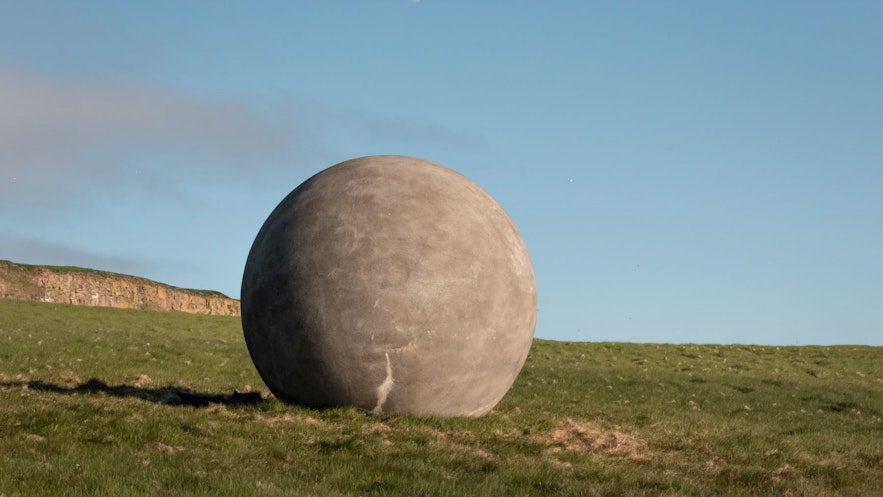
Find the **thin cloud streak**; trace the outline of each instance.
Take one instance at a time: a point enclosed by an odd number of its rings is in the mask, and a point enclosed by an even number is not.
[[[17,69],[0,68],[0,181],[0,207],[10,210],[52,211],[73,201],[79,206],[89,204],[90,198],[141,192],[168,197],[177,202],[186,201],[186,195],[180,187],[190,181],[256,181],[309,163],[310,170],[324,167],[321,157],[337,157],[345,144],[363,142],[382,145],[384,153],[396,153],[401,147],[442,142],[462,149],[476,146],[473,139],[432,123],[404,122],[356,109],[340,109],[285,94],[240,100],[204,98],[161,86],[102,81],[64,80]]]
[[[139,275],[150,273],[168,265],[150,262],[142,259],[96,252],[41,239],[29,237],[21,237],[0,233],[0,246],[2,250],[0,254],[0,259],[6,259],[19,263],[49,265],[57,265],[76,266],[104,270],[118,273]]]
[[[440,144],[459,148],[471,146],[469,138],[433,124],[398,120],[353,108],[335,108],[282,92],[271,95],[248,95],[239,100],[202,97],[166,87],[114,81],[69,80],[0,67],[0,258],[35,264],[76,265],[179,282],[185,273],[205,280],[218,271],[205,267],[206,260],[173,260],[186,255],[179,251],[169,258],[154,252],[136,254],[126,241],[133,236],[150,236],[172,216],[178,229],[192,220],[192,231],[209,240],[243,230],[234,224],[217,230],[218,223],[235,223],[249,218],[249,207],[266,200],[268,186],[285,191],[295,186],[299,177],[332,164],[331,160],[372,153],[402,153]],[[102,236],[91,242],[88,232],[99,228]],[[183,240],[163,241],[169,245],[184,244]]]
[[[0,71],[0,104],[4,110],[0,118],[0,137],[5,163],[11,159],[43,159],[65,153],[77,155],[80,150],[96,147],[155,149],[165,153],[193,153],[231,157],[240,164],[248,160],[273,158],[292,153],[290,130],[286,130],[242,105],[231,101],[198,98],[165,88],[142,85],[55,81],[23,71]],[[44,162],[44,167],[65,167],[65,164],[48,164]]]
[[[129,84],[58,81],[21,71],[0,70],[0,170],[0,204],[37,204],[57,198],[77,196],[79,190],[118,186],[132,187],[140,168],[147,175],[226,174],[241,175],[242,171],[291,160],[304,141],[290,124],[282,124],[238,102],[195,97],[165,88]]]

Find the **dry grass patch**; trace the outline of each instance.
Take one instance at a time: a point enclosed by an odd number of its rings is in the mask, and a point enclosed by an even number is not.
[[[169,455],[173,455],[184,450],[184,447],[180,446],[173,446],[157,441],[158,442],[153,442],[146,445],[146,449],[157,452]]]
[[[547,446],[550,452],[592,452],[612,454],[628,457],[637,460],[644,460],[649,458],[649,450],[646,442],[634,435],[616,430],[602,430],[589,423],[576,421],[569,417],[558,423],[556,427],[550,431],[538,434],[536,438],[539,442]]]

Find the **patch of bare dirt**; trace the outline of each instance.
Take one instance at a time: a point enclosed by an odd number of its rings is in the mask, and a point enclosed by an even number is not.
[[[381,444],[388,447],[393,445],[393,442],[388,438],[393,431],[392,427],[382,422],[377,422],[362,426],[362,433],[366,436],[375,436],[379,438]]]
[[[587,423],[577,421],[567,418],[551,431],[537,434],[538,440],[549,447],[551,452],[596,452],[620,455],[636,459],[645,459],[649,456],[646,442],[633,435],[616,430],[601,430]]]
[[[774,470],[773,469],[771,476],[773,481],[777,482],[792,475],[796,474],[797,470],[790,465],[786,463]]]
[[[147,445],[148,449],[159,452],[169,455],[173,455],[184,450],[184,447],[176,446],[171,446],[158,441]]]
[[[481,449],[476,449],[472,454],[480,459],[487,461],[493,461],[496,459],[493,454]]]
[[[230,418],[237,417],[237,414],[234,412],[229,410],[225,405],[218,403],[214,403],[205,408],[206,412],[209,412],[217,414],[223,417]]]
[[[270,416],[256,415],[255,419],[265,424],[270,426],[274,426],[281,423],[291,423],[295,422],[296,418],[289,413],[283,413],[283,414],[274,416]]]
[[[151,382],[150,377],[145,374],[140,374],[133,384],[134,387],[139,388],[144,388],[148,386]]]
[[[381,436],[385,436],[389,434],[392,430],[390,426],[384,423],[374,423],[366,425],[362,428],[363,433],[367,435],[377,434],[381,434]]]
[[[328,423],[322,420],[317,419],[310,416],[306,416],[303,420],[306,424],[313,426],[322,427],[326,426]]]
[[[289,424],[293,423],[304,424],[318,428],[328,428],[328,423],[324,421],[308,415],[291,414],[291,413],[286,412],[281,414],[274,415],[254,414],[253,419],[258,422],[271,426],[275,426],[281,424]]]
[[[29,433],[24,435],[24,439],[29,442],[33,444],[41,444],[46,442],[46,438],[42,436],[35,434],[31,434]]]
[[[725,460],[717,456],[715,456],[705,462],[706,469],[712,473],[717,474],[723,471],[727,466]]]

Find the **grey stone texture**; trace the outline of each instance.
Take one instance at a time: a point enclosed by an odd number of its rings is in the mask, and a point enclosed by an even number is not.
[[[354,406],[373,412],[453,416],[480,416],[494,407],[508,391],[523,365],[533,338],[537,309],[536,283],[528,252],[517,230],[502,208],[476,184],[452,170],[421,159],[389,155],[365,157],[340,163],[313,176],[290,193],[269,216],[256,237],[245,265],[241,294],[242,320],[247,347],[261,377],[277,398],[312,407]]]

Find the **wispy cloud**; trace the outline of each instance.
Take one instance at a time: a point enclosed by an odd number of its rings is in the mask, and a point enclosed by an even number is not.
[[[77,265],[177,281],[187,275],[209,280],[217,270],[207,271],[205,257],[197,259],[173,247],[198,240],[215,239],[220,247],[231,245],[221,237],[252,230],[230,224],[257,216],[248,209],[258,203],[272,205],[278,194],[296,186],[297,179],[339,160],[370,153],[415,153],[425,148],[473,146],[468,137],[430,123],[385,116],[362,109],[335,107],[282,92],[271,95],[247,95],[240,98],[209,98],[165,86],[94,79],[68,79],[0,66],[0,257],[35,264]],[[128,238],[144,235],[144,251],[136,255]],[[165,236],[164,225],[182,239],[149,240]],[[97,231],[103,236],[90,238]]]
[[[150,179],[149,175],[178,170],[183,165],[189,173],[233,171],[281,163],[294,157],[296,151],[306,140],[289,120],[285,122],[244,104],[229,100],[202,98],[161,87],[132,84],[57,80],[18,70],[0,69],[0,196],[2,203],[46,201],[54,197],[74,195],[78,188],[148,182],[157,187],[157,178]]]
[[[342,144],[367,143],[371,152],[397,153],[400,146],[415,147],[422,143],[448,143],[466,147],[473,146],[469,139],[443,127],[427,123],[402,121],[351,108],[336,108],[286,94],[240,100],[203,97],[162,86],[112,81],[68,80],[0,66],[0,208],[45,210],[87,200],[94,195],[142,193],[187,199],[180,186],[195,178],[240,181],[309,163],[312,170],[331,164],[313,164],[317,157],[341,156],[334,152]]]
[[[92,251],[74,247],[59,243],[31,237],[21,237],[14,235],[0,233],[0,245],[3,249],[0,258],[6,259],[21,263],[55,265],[69,265],[99,269],[127,274],[146,274],[158,269],[160,264],[141,259]],[[169,264],[164,262],[163,267]]]

